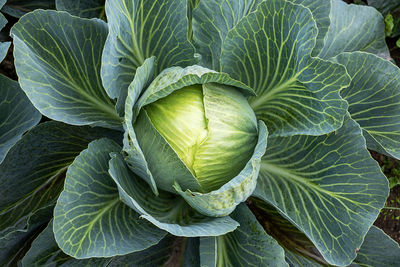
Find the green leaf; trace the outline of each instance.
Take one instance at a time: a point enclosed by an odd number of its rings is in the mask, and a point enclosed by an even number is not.
[[[123,149],[126,154],[125,159],[132,170],[134,172],[146,181],[152,189],[153,193],[157,195],[158,191],[155,181],[148,167],[148,164],[137,140],[135,131],[133,127],[133,124],[136,119],[137,114],[134,114],[134,107],[140,95],[153,78],[155,67],[155,57],[145,59],[145,63],[137,69],[134,79],[128,89],[128,93],[125,103],[124,127],[125,131],[124,138],[124,144]],[[119,100],[124,98],[122,91]],[[118,101],[117,105],[122,102],[124,101]]]
[[[180,185],[176,181],[174,187],[179,194],[186,200],[189,205],[199,212],[205,215],[215,217],[227,216],[242,202],[244,202],[253,192],[256,186],[260,166],[261,158],[264,154],[267,146],[267,138],[268,134],[267,129],[264,123],[261,120],[258,125],[258,142],[250,159],[243,170],[235,177],[221,187],[220,189],[207,193],[192,192],[191,190],[182,191]]]
[[[9,48],[11,44],[11,42],[0,42],[0,64],[6,56]],[[1,13],[0,15],[1,17]]]
[[[7,4],[1,9],[1,11],[9,15],[14,17],[19,18],[25,14],[31,12],[36,9],[54,9],[55,7],[55,0],[7,0]]]
[[[34,239],[39,233],[51,218],[53,209],[51,206],[47,206],[31,213],[30,215],[26,216],[29,219],[23,218],[20,222],[13,226],[5,230],[0,232],[0,266],[17,266],[17,263],[23,256],[29,248],[31,244]]]
[[[110,174],[118,186],[119,192],[122,200],[133,209],[140,213],[141,217],[151,222],[158,227],[176,236],[198,237],[199,236],[218,236],[234,230],[238,227],[238,223],[228,216],[217,218],[207,217],[197,213],[179,196],[165,191],[160,190],[158,196],[152,196],[151,189],[144,180],[138,177],[127,168],[121,155],[114,153],[110,162]]]
[[[200,238],[187,238],[186,243],[186,247],[184,252],[184,256],[182,266],[187,266],[196,267],[200,266],[200,256],[199,252],[200,248]]]
[[[316,56],[322,48],[324,44],[324,39],[327,33],[330,26],[330,21],[329,14],[330,16],[331,5],[332,5],[330,0],[326,1],[314,0],[288,0],[294,3],[302,5],[310,9],[317,26],[318,30],[318,35],[317,35],[315,47],[313,49],[312,56]]]
[[[11,34],[14,39],[14,52],[16,69],[18,74],[21,87],[35,106],[44,115],[52,119],[75,125],[85,125],[100,126],[115,129],[120,129],[122,120],[115,111],[114,104],[108,97],[101,84],[100,73],[101,54],[107,34],[107,25],[102,21],[96,19],[88,20],[72,16],[65,12],[37,10],[20,19],[18,23],[12,28]]]
[[[276,267],[281,266],[289,266],[285,261],[284,250],[279,245],[277,241],[270,236],[266,234],[262,226],[257,221],[255,217],[245,204],[240,204],[231,216],[241,224],[235,231],[222,236],[214,237],[205,237],[200,239],[200,256],[201,266],[207,266],[211,267],[216,266],[272,266]]]
[[[108,258],[95,258],[80,260],[71,257],[63,253],[58,246],[55,240],[53,232],[53,223],[51,222],[43,232],[34,240],[30,249],[21,261],[21,267],[42,267],[59,266],[68,267],[99,266],[97,267],[124,266],[138,267],[147,266],[160,266],[167,261],[171,253],[173,242],[173,238],[169,236],[160,241],[157,245],[151,247],[143,251],[132,253],[127,255]]]
[[[325,59],[331,58],[343,52],[363,51],[372,53],[384,58],[390,58],[389,52],[385,40],[385,24],[382,16],[376,9],[367,6],[353,5],[354,4],[349,5],[340,0],[333,0],[332,4],[330,17],[331,21],[331,25],[325,38],[325,44],[318,56]]]
[[[251,198],[248,202],[252,211],[260,222],[262,222],[265,230],[270,235],[283,247],[285,251],[286,261],[292,266],[297,266],[306,267],[327,265],[327,262],[322,257],[311,241],[294,225],[286,219],[280,211],[262,200],[255,198]]]
[[[400,7],[400,2],[399,4],[398,0],[367,0],[367,1],[369,5],[374,7],[385,15],[392,10],[398,7]]]
[[[8,51],[9,45],[10,47],[11,42],[0,42],[0,63],[2,62],[6,55]],[[5,17],[0,13],[0,30],[4,29],[3,28],[7,23],[7,21]],[[6,1],[7,0],[0,0],[0,9],[2,8]]]
[[[353,52],[351,53],[343,53],[336,57],[335,60],[346,67],[348,73],[351,77],[352,81],[349,87],[341,91],[342,96],[349,104],[349,112],[351,116],[361,127],[366,138],[368,148],[391,155],[393,157],[400,159],[400,69],[395,65],[388,61],[371,54],[363,52]]]
[[[244,16],[256,10],[258,4],[263,1],[259,0],[201,0],[197,8],[193,12],[193,39],[196,49],[201,55],[200,63],[204,66],[218,71],[221,70],[220,61],[221,50],[222,44],[228,33]]]
[[[193,12],[193,37],[196,49],[201,55],[200,63],[204,66],[216,70],[221,70],[220,60],[222,44],[230,30],[239,23],[241,19],[250,13],[255,11],[261,0],[225,0],[221,1],[213,0],[202,0]],[[291,2],[304,5],[311,10],[319,30],[315,50],[319,50],[323,45],[323,39],[329,27],[329,23],[330,1],[306,0],[288,0]]]
[[[97,17],[98,18],[105,19],[105,0],[55,0],[56,4],[57,10],[66,11],[73,15],[85,18],[93,18]]]
[[[398,265],[400,261],[400,246],[380,229],[374,226],[372,226],[368,232],[362,245],[351,267],[362,266],[371,266],[382,267],[386,266],[389,267]]]
[[[2,98],[0,101],[0,163],[2,162],[10,148],[18,141],[25,132],[40,122],[41,117],[40,113],[35,109],[21,89],[16,81],[14,81],[0,74],[0,94]]]
[[[373,160],[366,149],[365,140],[362,136],[360,127],[346,115],[343,126],[337,131],[327,135],[314,137],[308,136],[300,136],[268,138],[269,145],[268,152],[262,160],[257,187],[253,195],[269,203],[281,211],[284,216],[290,221],[310,239],[328,263],[339,265],[350,264],[355,257],[356,248],[360,247],[364,236],[377,217],[388,195],[388,183],[386,178],[381,172],[377,162]]]
[[[100,128],[70,126],[59,122],[45,122],[37,126],[24,135],[20,141],[14,146],[13,146],[0,166],[0,231],[16,224],[17,222],[22,223],[21,230],[25,227],[26,222],[32,213],[43,207],[54,205],[60,192],[62,191],[65,171],[79,153],[86,148],[89,142],[98,138],[107,137],[121,140],[121,133]]]
[[[167,233],[157,228],[151,224],[139,218],[139,214],[121,202],[116,185],[108,172],[109,153],[118,152],[122,149],[115,143],[108,139],[100,139],[90,143],[88,148],[77,157],[68,169],[63,192],[58,199],[54,212],[54,229],[55,238],[60,248],[67,254],[79,259],[95,257],[107,257],[126,254],[143,250],[158,243]]]
[[[285,136],[301,134],[317,135],[328,133],[340,127],[348,105],[340,98],[339,91],[348,85],[350,81],[343,66],[319,59],[311,57],[311,52],[315,45],[318,32],[317,26],[308,8],[286,1],[272,0],[261,3],[256,11],[243,18],[229,33],[222,46],[222,69],[234,78],[243,82],[255,90],[258,96],[249,98],[249,102],[259,119],[264,120],[272,136]]]
[[[146,58],[154,56],[158,59],[157,72],[172,66],[186,66],[194,63],[194,50],[187,38],[188,31],[187,14],[187,0],[160,0],[150,1],[128,0],[110,0],[106,2],[106,11],[108,22],[110,32],[104,49],[101,74],[103,82],[107,92],[111,98],[117,98],[122,92],[126,90],[133,79],[137,68],[143,64]]]

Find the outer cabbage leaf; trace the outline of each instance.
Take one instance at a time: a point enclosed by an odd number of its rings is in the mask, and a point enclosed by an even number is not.
[[[285,0],[272,0],[262,2],[256,11],[243,18],[229,33],[223,44],[221,57],[222,69],[234,78],[243,82],[255,90],[258,96],[249,98],[249,102],[258,117],[266,122],[271,136],[287,136],[300,134],[317,135],[328,133],[341,127],[348,104],[339,96],[339,91],[348,85],[350,80],[343,66],[316,58],[311,57],[311,53],[315,45],[318,32],[317,26],[309,9]]]
[[[371,266],[383,267],[385,266],[389,267],[398,265],[400,261],[400,247],[398,243],[393,240],[380,229],[374,226],[372,226],[368,232],[360,249],[357,254],[357,257],[351,265],[350,267]]]
[[[0,74],[0,94],[2,98],[0,101],[0,163],[2,162],[10,148],[21,138],[22,134],[33,127],[40,121],[41,117],[40,113],[35,109],[21,89],[16,81],[14,81]]]
[[[216,70],[221,70],[220,60],[222,44],[230,30],[244,17],[250,13],[255,11],[258,5],[263,0],[225,0],[221,1],[213,0],[202,0],[193,12],[193,37],[196,49],[201,55],[200,65]],[[318,32],[317,43],[315,49],[318,51],[323,44],[323,39],[329,26],[330,1],[306,0],[290,0],[291,2],[304,5],[311,10],[318,27]]]
[[[267,138],[268,134],[267,129],[264,123],[260,121],[258,125],[259,133],[258,142],[255,148],[252,156],[242,171],[235,177],[218,189],[208,193],[193,192],[190,190],[182,191],[180,185],[176,182],[174,187],[177,191],[188,203],[188,204],[201,213],[209,216],[220,217],[229,215],[236,207],[238,205],[246,200],[253,192],[256,186],[260,165],[261,159],[265,152],[267,144]]]
[[[89,267],[93,266],[100,267],[109,267],[126,266],[127,264],[132,267],[141,267],[160,266],[167,261],[173,248],[173,238],[169,236],[160,241],[157,245],[151,247],[143,251],[137,252],[122,256],[118,256],[107,258],[95,258],[80,260],[71,257],[63,253],[56,243],[53,232],[53,223],[51,222],[43,232],[34,240],[30,249],[21,261],[21,266],[26,267],[60,266],[65,267]]]
[[[110,33],[107,39],[103,55],[102,68],[101,72],[103,83],[108,93],[111,98],[117,98],[122,92],[126,91],[133,79],[137,68],[143,64],[146,58],[156,56],[158,60],[158,70],[162,70],[172,66],[190,65],[194,63],[194,49],[187,39],[188,30],[187,15],[187,0],[157,0],[151,1],[129,0],[110,0],[106,2],[106,11]]]
[[[207,217],[198,213],[189,206],[182,197],[168,192],[159,190],[159,196],[153,196],[150,187],[142,179],[138,177],[128,169],[123,160],[121,155],[113,153],[110,163],[110,168],[109,172],[118,186],[119,192],[122,200],[133,209],[140,213],[141,217],[151,222],[158,227],[176,236],[198,237],[199,236],[216,236],[225,234],[234,230],[238,227],[238,223],[228,216],[217,218]]]
[[[215,267],[218,266],[272,266],[276,267],[281,266],[289,266],[285,261],[284,251],[277,241],[267,234],[265,232],[262,226],[257,221],[255,217],[245,204],[240,204],[232,214],[232,217],[241,224],[235,231],[222,236],[214,237],[204,237],[200,238],[200,260],[201,266]]]
[[[103,21],[96,19],[89,20],[72,16],[65,12],[37,10],[20,19],[18,23],[12,28],[11,34],[14,39],[14,47],[15,64],[19,79],[20,85],[36,108],[43,114],[52,119],[75,125],[85,125],[100,126],[115,129],[122,128],[122,120],[115,110],[114,104],[107,95],[101,84],[100,73],[101,54],[107,35],[107,26]]]
[[[86,18],[93,18],[97,17],[98,18],[105,19],[105,0],[55,0],[56,4],[57,10],[66,11],[73,15]]]
[[[222,44],[228,33],[244,16],[256,10],[257,6],[263,0],[201,0],[198,6],[193,12],[193,39],[196,49],[201,55],[200,63],[204,66],[218,71],[221,70],[220,62],[221,48]]]
[[[157,244],[167,233],[155,227],[150,223],[142,220],[137,212],[121,202],[116,185],[108,172],[109,152],[120,152],[121,148],[115,143],[108,139],[100,139],[90,143],[88,148],[77,157],[68,169],[63,192],[58,199],[54,212],[54,222],[53,229],[57,243],[64,253],[79,259],[95,257],[108,257],[130,253],[143,250]]]
[[[104,137],[108,137],[120,140],[122,136],[120,132],[99,128],[70,126],[59,122],[46,122],[38,125],[22,137],[22,139],[13,146],[0,166],[0,232],[4,235],[3,231],[7,230],[7,232],[24,230],[32,214],[39,210],[49,206],[52,209],[63,186],[64,176],[65,171],[79,153],[86,148],[89,142],[98,138]],[[49,220],[52,215],[51,213],[42,216],[44,220]]]
[[[371,54],[363,52],[353,52],[349,53],[342,53],[334,59],[345,66],[349,75],[353,78],[349,87],[341,91],[341,96],[349,102],[349,112],[351,116],[361,126],[364,135],[367,141],[368,148],[391,156],[400,159],[400,69],[390,62]]]
[[[349,5],[340,0],[331,0],[332,4],[330,17],[331,23],[324,42],[324,46],[319,53],[319,57],[326,59],[333,57],[343,52],[363,51],[372,53],[384,58],[391,58],[385,40],[385,25],[383,17],[376,9],[367,6],[353,5],[354,4]]]
[[[2,62],[6,55],[9,47],[11,43],[9,42],[0,42],[0,63]],[[0,13],[0,31],[7,23],[7,21],[5,17]],[[0,9],[2,8],[6,1],[7,0],[0,0]]]
[[[385,202],[388,192],[388,183],[386,178],[382,173],[378,165],[371,157],[366,149],[365,140],[362,136],[360,127],[347,116],[342,127],[338,131],[319,137],[302,136],[270,138],[268,152],[262,160],[258,183],[254,195],[276,207],[291,222],[310,239],[328,263],[339,265],[348,265],[355,258],[356,249],[361,246],[363,238],[377,217]]]

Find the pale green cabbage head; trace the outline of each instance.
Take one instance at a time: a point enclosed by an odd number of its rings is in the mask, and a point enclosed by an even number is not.
[[[233,87],[212,83],[188,86],[175,91],[169,95],[148,105],[144,108],[153,125],[173,149],[198,182],[202,192],[209,192],[217,189],[228,182],[242,170],[252,155],[257,142],[258,134],[257,120],[245,97]],[[156,168],[164,168],[161,161]],[[163,153],[161,150],[156,153]],[[194,190],[196,188],[187,188]]]

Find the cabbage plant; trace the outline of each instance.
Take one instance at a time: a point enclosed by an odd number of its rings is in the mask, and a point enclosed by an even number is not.
[[[395,266],[400,254],[400,247],[373,224],[388,195],[388,181],[367,149],[400,159],[400,69],[389,61],[382,16],[372,7],[350,5],[338,0],[153,0],[106,0],[105,5],[106,20],[81,18],[62,11],[36,10],[21,17],[11,31],[18,82],[1,77],[6,102],[0,105],[2,119],[0,127],[0,146],[0,265],[43,266],[385,266]],[[78,15],[71,1],[59,1],[56,6]],[[41,114],[48,119],[37,125]],[[102,1],[93,1],[96,9]]]

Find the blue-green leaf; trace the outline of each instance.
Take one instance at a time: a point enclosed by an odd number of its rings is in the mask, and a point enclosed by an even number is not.
[[[53,206],[48,206],[35,211],[23,218],[18,222],[14,225],[0,232],[0,266],[17,266],[17,263],[21,258],[29,247],[31,243],[43,226],[45,226],[52,216]]]
[[[107,258],[75,259],[63,253],[58,246],[55,240],[53,232],[53,223],[50,223],[44,231],[34,240],[30,249],[21,261],[21,267],[48,267],[52,266],[73,267],[89,267],[93,266],[100,267],[117,267],[121,266],[140,267],[160,266],[167,261],[172,251],[174,238],[170,236],[168,236],[162,240],[156,245],[145,250],[122,256],[118,256]]]
[[[244,168],[237,176],[233,178],[227,183],[217,190],[207,193],[192,192],[191,190],[182,191],[180,186],[176,181],[175,188],[177,191],[188,203],[192,207],[204,215],[216,217],[227,216],[241,203],[247,200],[254,190],[256,186],[260,165],[261,159],[265,152],[267,145],[267,138],[268,134],[267,129],[264,123],[261,120],[258,125],[258,142],[255,148],[252,156]]]
[[[194,211],[180,196],[164,191],[160,190],[158,196],[152,195],[151,189],[145,181],[138,177],[128,169],[123,160],[121,155],[114,153],[110,162],[110,174],[118,186],[119,192],[122,200],[133,209],[140,213],[141,217],[151,222],[158,227],[176,236],[198,237],[199,236],[216,236],[225,234],[234,230],[238,227],[238,223],[228,216],[218,218],[206,217]]]
[[[318,28],[309,9],[285,0],[273,0],[261,2],[256,11],[243,18],[229,33],[223,44],[221,59],[223,71],[254,89],[258,96],[249,98],[249,102],[258,117],[266,123],[271,136],[287,136],[301,134],[316,135],[325,134],[337,129],[341,126],[347,109],[347,103],[340,98],[339,91],[348,85],[350,80],[343,66],[316,58],[311,57],[311,53],[316,43]]]
[[[14,52],[16,69],[21,87],[34,105],[44,115],[52,119],[75,125],[84,125],[101,126],[114,129],[122,129],[122,119],[118,116],[113,103],[107,95],[101,84],[100,73],[101,54],[107,35],[107,26],[103,21],[96,19],[89,20],[72,16],[65,12],[37,10],[20,19],[18,23],[13,27],[11,33],[14,39]]]
[[[344,65],[352,79],[352,81],[349,87],[341,91],[341,96],[349,102],[349,112],[351,116],[361,127],[367,141],[367,145],[370,149],[387,154],[393,157],[400,159],[400,69],[395,65],[390,62],[372,54],[361,52],[353,52],[349,53],[342,53],[334,59]]]
[[[150,223],[140,219],[140,215],[120,200],[117,186],[108,172],[109,152],[120,152],[121,148],[115,143],[106,138],[90,142],[88,149],[84,150],[74,161],[68,169],[65,181],[64,190],[58,199],[54,212],[54,232],[57,243],[64,253],[79,259],[95,257],[107,257],[126,254],[143,250],[158,243],[167,233],[155,227]]]
[[[193,12],[193,38],[197,52],[201,55],[200,63],[204,66],[216,70],[221,70],[220,62],[221,50],[223,42],[231,29],[238,24],[241,19],[250,13],[255,11],[261,0],[224,0],[220,1],[214,0],[202,0]],[[322,47],[324,38],[329,26],[330,1],[308,0],[288,0],[294,3],[301,4],[309,8],[313,15],[319,30],[316,45],[314,49],[317,51]]]
[[[400,262],[400,247],[398,243],[393,240],[380,229],[374,226],[372,226],[365,237],[364,241],[362,245],[357,254],[357,257],[354,261],[351,267],[369,266],[378,267],[388,267],[397,266]]]
[[[324,40],[329,28],[330,24],[330,19],[329,17],[331,9],[331,5],[332,5],[330,0],[323,1],[319,0],[288,0],[296,4],[300,4],[310,9],[311,12],[318,28],[318,33],[315,46],[311,55],[316,56],[324,45]]]
[[[98,138],[107,137],[117,140],[121,140],[123,135],[119,132],[100,128],[70,126],[59,122],[44,122],[35,127],[22,137],[22,139],[13,146],[0,166],[0,231],[19,225],[16,230],[25,228],[31,214],[44,207],[50,206],[53,207],[59,194],[62,190],[65,171],[75,158],[82,150],[86,149],[89,142]],[[47,217],[43,215],[43,219],[50,219],[51,214]]]
[[[347,115],[343,125],[338,131],[322,136],[315,137],[307,136],[301,136],[269,138],[269,147],[266,154],[262,160],[258,183],[254,195],[276,207],[291,222],[310,239],[328,263],[339,265],[349,265],[356,255],[356,249],[361,246],[363,238],[377,217],[386,200],[388,193],[388,183],[386,178],[382,173],[378,165],[369,154],[360,127],[352,120]]]
[[[4,1],[8,3],[0,10],[3,12],[11,16],[19,18],[25,14],[33,11],[36,9],[54,9],[55,7],[55,0],[6,0]]]
[[[22,134],[33,127],[40,121],[41,117],[40,113],[35,109],[21,89],[16,81],[14,81],[0,74],[0,93],[1,97],[0,104],[0,163],[2,162],[10,148],[21,138]]]
[[[194,64],[194,50],[187,38],[188,31],[187,14],[187,0],[157,0],[151,1],[129,0],[108,0],[106,3],[106,13],[110,32],[104,50],[102,68],[101,72],[104,85],[108,94],[112,98],[118,98],[121,92],[126,90],[133,79],[137,68],[143,64],[146,58],[154,56],[158,59],[158,72],[172,66],[184,66]]]
[[[97,17],[98,18],[105,19],[105,0],[55,0],[56,4],[57,10],[66,11],[73,15],[86,18],[93,18]]]
[[[318,56],[325,59],[328,59],[337,55],[343,52],[362,51],[369,52],[385,58],[390,58],[389,52],[385,40],[385,26],[383,17],[377,10],[371,7],[351,4],[349,5],[341,0],[332,0],[331,12],[330,16],[331,24],[324,41],[324,46],[321,50]]]
[[[2,62],[6,55],[9,47],[11,43],[9,42],[0,42],[0,63]],[[0,13],[0,30],[4,29],[3,28],[7,23],[7,21],[5,17]],[[0,0],[0,9],[2,8],[6,1],[7,0]]]
[[[128,92],[125,103],[124,126],[125,131],[124,138],[124,144],[123,149],[126,154],[125,159],[132,171],[144,179],[152,189],[153,193],[157,195],[158,191],[155,181],[148,167],[148,164],[137,140],[135,131],[133,125],[137,115],[134,110],[134,107],[139,97],[142,92],[152,80],[155,70],[155,58],[152,57],[145,60],[144,64],[137,69],[135,77],[131,84],[129,85]],[[124,92],[121,92],[120,98],[118,100],[117,106],[124,101],[119,100],[124,98]]]
[[[367,0],[367,1],[369,5],[374,7],[381,12],[386,15],[388,13],[392,10],[398,7],[400,7],[400,2],[397,0]]]
[[[208,237],[200,238],[200,256],[201,266],[213,267],[220,266],[272,266],[276,267],[281,266],[289,266],[285,261],[285,256],[283,248],[279,246],[278,242],[270,236],[266,234],[263,228],[258,222],[254,216],[245,204],[241,204],[236,209],[231,216],[241,224],[235,231],[222,236],[214,237]]]
[[[222,44],[228,33],[244,16],[256,10],[257,6],[263,0],[201,0],[198,6],[193,12],[193,40],[197,51],[201,54],[200,64],[204,66],[219,71],[221,70],[220,62],[221,50]]]

